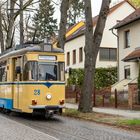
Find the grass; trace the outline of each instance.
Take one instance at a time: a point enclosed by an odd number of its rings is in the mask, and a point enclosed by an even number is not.
[[[122,120],[118,122],[119,124],[123,125],[136,126],[140,126],[140,119],[134,119],[130,120]]]
[[[73,117],[79,119],[91,121],[95,122],[109,125],[114,126],[120,127],[126,129],[139,131],[140,133],[140,119],[126,119],[126,118],[114,115],[110,115],[101,113],[94,113],[96,112],[88,113],[82,113],[74,109],[66,109],[64,114],[63,114],[64,116]]]
[[[115,124],[118,119],[119,118],[121,117],[106,114],[100,113],[94,113],[96,112],[88,113],[82,113],[74,109],[66,109],[64,114],[62,115],[76,118],[92,121],[97,122],[112,123],[114,123]]]

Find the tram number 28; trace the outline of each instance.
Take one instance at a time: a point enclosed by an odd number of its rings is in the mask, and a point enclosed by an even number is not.
[[[40,95],[40,90],[39,89],[35,89],[34,91],[34,95]]]

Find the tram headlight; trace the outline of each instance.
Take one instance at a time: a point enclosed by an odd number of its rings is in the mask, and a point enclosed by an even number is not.
[[[46,98],[49,100],[53,97],[52,96],[51,94],[47,94]]]

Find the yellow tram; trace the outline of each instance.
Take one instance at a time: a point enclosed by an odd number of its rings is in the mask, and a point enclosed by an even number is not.
[[[29,113],[34,113],[38,112],[42,113],[47,116],[51,115],[54,113],[62,113],[64,106],[65,96],[65,92],[64,69],[64,54],[62,50],[57,48],[52,48],[52,45],[38,44],[25,44],[22,48],[13,50],[0,56],[0,108],[6,110]]]

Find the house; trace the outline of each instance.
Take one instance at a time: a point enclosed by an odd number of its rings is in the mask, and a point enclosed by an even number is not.
[[[117,24],[114,28],[118,30],[119,44],[119,62],[118,60],[119,66],[119,81],[121,81],[124,79],[134,80],[135,79],[138,77],[139,67],[140,48],[140,43],[139,39],[140,35],[140,9],[137,9],[136,11],[131,14],[123,20]]]
[[[129,1],[125,0],[110,8],[110,11],[107,18],[105,29],[103,34],[103,38],[101,44],[100,50],[97,59],[96,66],[97,68],[102,67],[106,68],[109,67],[113,67],[117,66],[117,39],[112,33],[109,29],[115,25],[118,20],[122,20],[123,19],[130,14],[135,11],[135,8]],[[65,66],[66,70],[70,68],[84,68],[84,55],[85,37],[84,33],[85,29],[85,25],[83,21],[79,22],[81,23],[78,23],[72,27],[67,31],[66,39],[66,43],[64,48],[65,50],[65,62],[66,62]],[[93,17],[93,29],[95,29],[97,21],[98,21],[98,16],[94,16],[96,17]]]
[[[140,96],[139,98],[139,102],[138,100],[137,80],[140,68],[140,9],[137,9],[137,10],[121,21],[115,26],[114,25],[114,29],[117,29],[118,37],[118,47],[119,45],[118,52],[118,75],[119,81],[115,84],[112,86],[112,90],[117,89],[118,91],[119,92],[126,91],[127,95],[128,93],[129,104],[131,104],[131,109],[134,101],[134,99],[131,99],[135,97],[137,103],[138,101],[140,104]]]

